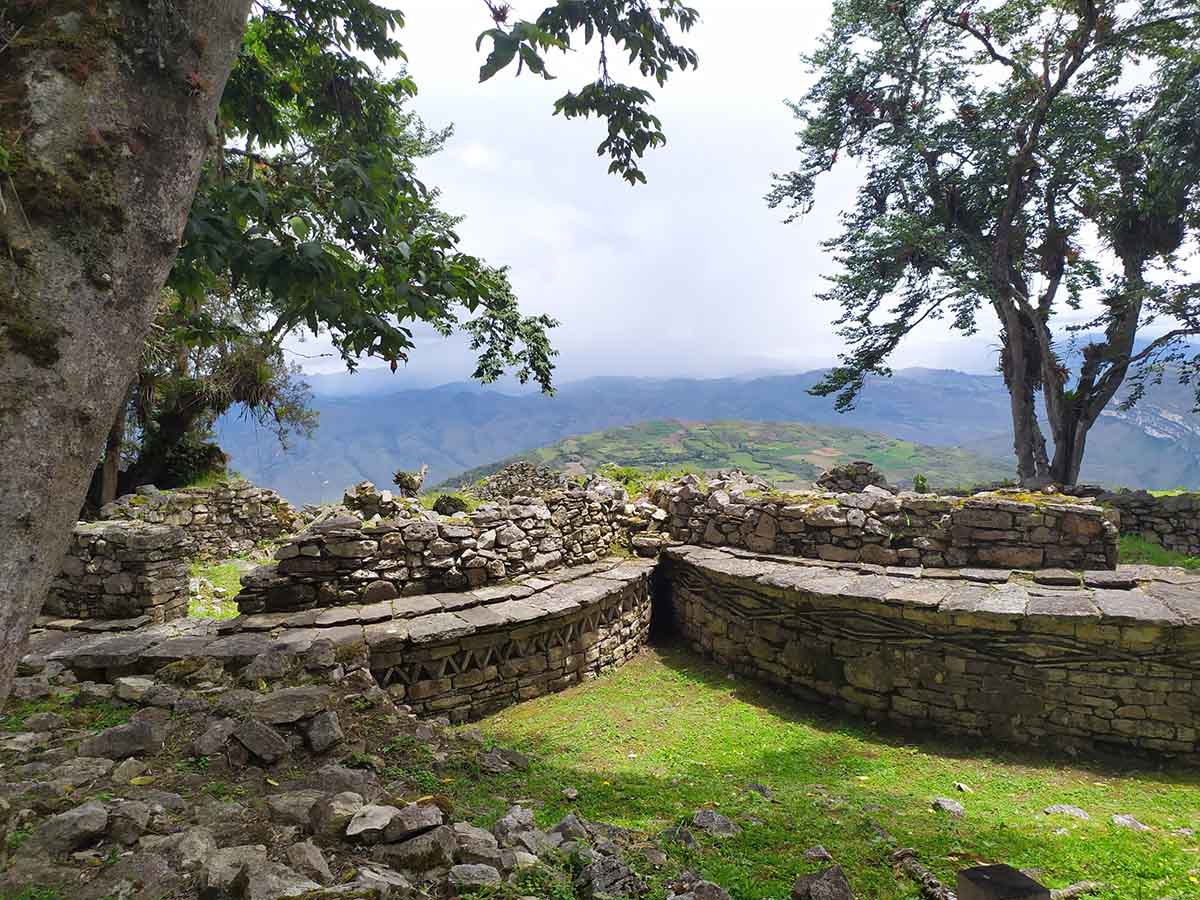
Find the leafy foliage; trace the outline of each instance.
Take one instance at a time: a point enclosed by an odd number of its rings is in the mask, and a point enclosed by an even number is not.
[[[1180,339],[1200,332],[1200,282],[1188,282],[1182,262],[1193,248],[1200,219],[1200,14],[1192,0],[1041,2],[1030,0],[969,0],[965,3],[839,0],[818,50],[807,59],[818,79],[793,109],[802,123],[799,168],[777,178],[768,201],[797,217],[813,209],[817,181],[843,158],[858,160],[864,171],[856,202],[843,216],[843,232],[828,243],[840,266],[825,297],[842,307],[837,323],[851,350],[815,392],[836,395],[838,409],[850,409],[870,374],[889,375],[888,359],[903,339],[924,321],[942,320],[967,336],[977,331],[979,310],[990,306],[1002,327],[1001,367],[1011,394],[1019,473],[1025,479],[1075,480],[1088,430],[1135,365],[1140,379],[1160,378],[1169,363],[1187,381],[1200,362],[1181,353]],[[1081,347],[1080,371],[1072,374],[1054,329],[1064,312],[1072,315],[1065,336],[1102,331]],[[1176,325],[1138,354],[1132,352],[1137,331],[1161,319]],[[1051,461],[1037,419],[1035,395],[1042,393],[1055,449]]]
[[[609,172],[619,174],[632,185],[647,180],[638,163],[647,149],[665,144],[661,121],[646,109],[654,98],[646,89],[614,80],[610,74],[608,55],[610,47],[628,54],[628,60],[641,74],[663,87],[671,73],[697,67],[696,52],[676,43],[671,32],[672,26],[687,33],[699,20],[698,12],[678,0],[561,0],[543,11],[533,22],[521,20],[508,25],[509,5],[489,3],[496,26],[479,35],[477,48],[490,39],[492,48],[480,70],[480,81],[488,80],[516,60],[518,75],[525,68],[546,79],[552,79],[543,55],[551,50],[572,50],[572,36],[582,30],[584,45],[597,40],[599,51],[598,78],[577,91],[568,91],[555,102],[555,113],[569,118],[596,116],[607,121],[607,135],[597,148],[597,155],[610,157]]]

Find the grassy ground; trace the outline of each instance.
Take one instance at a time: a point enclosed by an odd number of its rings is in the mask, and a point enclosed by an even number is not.
[[[1097,896],[1109,900],[1200,897],[1200,837],[1172,833],[1175,828],[1200,828],[1200,772],[1160,770],[1145,760],[1127,760],[1121,769],[1001,748],[967,748],[959,744],[881,734],[866,725],[786,702],[776,692],[721,672],[678,648],[648,651],[616,673],[576,689],[515,706],[479,724],[486,737],[536,754],[529,772],[490,776],[466,773],[436,787],[454,795],[462,811],[481,823],[491,822],[510,801],[522,799],[539,804],[538,820],[548,825],[573,808],[588,817],[652,834],[688,820],[699,807],[710,804],[744,826],[742,835],[719,843],[702,837],[699,851],[671,850],[673,870],[689,865],[727,888],[737,900],[787,897],[794,876],[820,867],[803,859],[804,849],[822,843],[845,868],[859,898],[918,898],[912,882],[895,879],[887,861],[893,842],[917,849],[920,859],[951,885],[958,868],[995,861],[1041,870],[1043,882],[1053,887],[1084,879],[1101,880],[1113,886]],[[1056,803],[1078,805],[1091,814],[1090,822],[1041,813]],[[929,807],[938,796],[958,799],[967,809],[959,821]],[[1139,834],[1110,823],[1115,813],[1129,813],[1155,830]],[[744,789],[752,781],[773,789],[775,803]],[[578,788],[579,800],[569,804],[561,795],[566,787]],[[957,792],[955,782],[967,784],[972,793]]]
[[[1190,556],[1165,548],[1158,544],[1135,535],[1125,535],[1120,538],[1119,557],[1121,563],[1130,564],[1148,564],[1160,566],[1176,566],[1192,569],[1200,569],[1200,557]]]
[[[209,562],[195,561],[191,564],[189,574],[191,578],[203,578],[211,582],[214,589],[224,589],[224,597],[216,596],[216,592],[205,589],[192,595],[189,601],[189,617],[224,619],[235,617],[238,613],[234,599],[240,589],[240,577],[248,569],[248,562],[244,560],[228,560],[220,562]]]

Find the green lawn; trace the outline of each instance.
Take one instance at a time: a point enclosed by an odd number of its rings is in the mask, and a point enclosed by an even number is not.
[[[650,650],[616,673],[566,692],[521,704],[479,723],[485,738],[534,753],[530,771],[489,777],[463,771],[442,787],[479,823],[490,823],[513,800],[539,803],[538,820],[548,825],[573,808],[586,817],[629,827],[651,836],[666,827],[685,822],[701,805],[710,804],[744,826],[742,835],[719,843],[702,836],[699,851],[670,850],[672,870],[688,865],[727,888],[737,900],[787,897],[794,876],[820,867],[803,859],[804,849],[822,843],[846,870],[859,898],[918,898],[914,884],[895,878],[887,861],[893,842],[917,849],[920,859],[952,886],[957,869],[977,863],[1003,862],[1041,870],[1043,882],[1054,888],[1082,879],[1102,880],[1113,887],[1093,896],[1110,900],[1200,897],[1200,838],[1171,833],[1177,828],[1200,828],[1200,771],[1159,769],[1153,762],[1131,758],[1120,769],[1004,748],[975,747],[877,732],[867,725],[782,700],[776,692],[709,666],[681,649]],[[957,822],[929,807],[939,795],[959,800],[967,810]],[[1091,814],[1090,822],[1040,812],[1053,803],[1078,805]],[[1110,824],[1116,813],[1129,813],[1155,830],[1139,834]],[[750,781],[774,790],[775,803],[743,789]],[[571,805],[561,795],[566,787],[578,788],[579,800]],[[967,784],[972,793],[957,792],[955,782]]]
[[[224,619],[235,617],[238,613],[237,606],[234,599],[240,590],[240,578],[246,569],[245,564],[234,560],[229,560],[222,562],[193,562],[190,567],[190,578],[207,578],[212,584],[214,589],[224,589],[225,597],[218,597],[206,590],[192,596],[189,602],[189,617]]]
[[[1200,557],[1189,556],[1179,552],[1167,549],[1158,544],[1135,535],[1125,535],[1120,538],[1119,549],[1119,558],[1121,563],[1130,564],[1148,564],[1160,566],[1176,566],[1192,569],[1200,568]]]

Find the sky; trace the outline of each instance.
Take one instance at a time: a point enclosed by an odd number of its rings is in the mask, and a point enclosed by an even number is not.
[[[703,20],[685,39],[700,55],[699,69],[678,74],[653,92],[668,144],[645,157],[648,185],[628,186],[594,152],[603,135],[601,124],[552,116],[553,99],[595,78],[595,49],[548,57],[555,82],[506,72],[480,85],[475,37],[492,23],[482,0],[402,0],[407,67],[421,89],[413,108],[433,128],[453,124],[454,135],[443,153],[422,163],[420,177],[441,190],[443,208],[466,217],[460,228],[462,249],[509,268],[523,311],[549,314],[563,323],[553,333],[560,382],[596,375],[713,377],[808,370],[835,362],[840,345],[830,324],[836,309],[815,298],[832,266],[819,244],[836,232],[839,211],[851,203],[856,172],[845,167],[826,178],[813,213],[790,226],[763,201],[774,171],[785,171],[794,164],[796,123],[784,100],[801,96],[808,79],[800,55],[813,47],[828,19],[830,3],[819,0],[693,0]],[[912,335],[894,362],[993,373],[995,337],[986,333],[968,342],[935,322]],[[473,366],[465,342],[424,334],[409,364],[395,376],[397,390],[469,378]],[[322,355],[321,339],[293,347],[302,366],[311,373],[344,371],[341,361]],[[534,18],[544,4],[536,0],[516,0],[515,17]]]

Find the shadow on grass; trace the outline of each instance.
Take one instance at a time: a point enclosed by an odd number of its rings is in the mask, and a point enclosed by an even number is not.
[[[774,688],[726,673],[678,645],[660,646],[607,678],[519,706],[483,724],[493,738],[533,753],[530,771],[488,776],[469,766],[457,772],[451,791],[466,814],[485,825],[514,801],[532,801],[544,826],[570,811],[654,836],[670,825],[686,824],[700,806],[714,806],[743,826],[741,834],[720,842],[702,835],[695,851],[663,841],[671,861],[666,872],[656,873],[656,892],[665,874],[690,866],[723,885],[739,900],[786,897],[795,876],[822,866],[804,859],[803,850],[821,843],[845,869],[860,898],[918,898],[915,885],[895,878],[888,860],[895,846],[910,846],[949,885],[960,868],[994,861],[1040,870],[1049,886],[1093,878],[1113,885],[1100,900],[1200,896],[1192,879],[1197,860],[1182,839],[1165,835],[1167,824],[1196,811],[1197,773],[1137,770],[1137,778],[1163,789],[1164,818],[1154,833],[1136,833],[1109,825],[1107,809],[1092,822],[1048,821],[1039,811],[1048,802],[1073,802],[1069,789],[1045,785],[1046,781],[1069,770],[1089,778],[1129,777],[1128,765],[1059,759],[1053,755],[922,737],[875,727],[780,696]],[[988,789],[959,797],[969,810],[961,820],[930,809],[934,788],[953,794],[952,771],[988,769]],[[639,679],[638,667],[661,666],[675,681],[669,701],[655,707],[652,683],[621,689],[622,679]],[[744,788],[750,782],[767,784],[775,792],[773,803]],[[580,792],[574,804],[562,796],[568,786]]]

